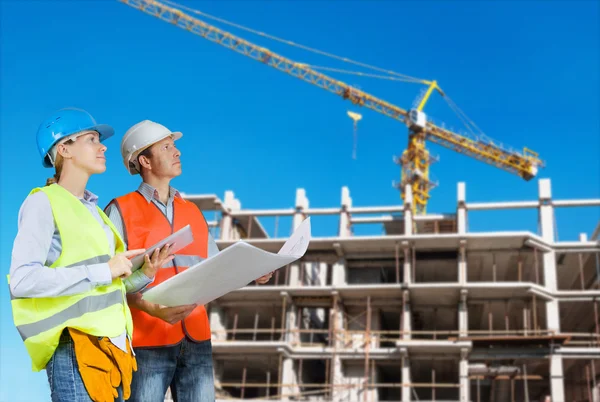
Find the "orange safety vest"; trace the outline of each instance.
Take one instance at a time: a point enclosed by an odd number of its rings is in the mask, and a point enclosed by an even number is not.
[[[149,285],[148,289],[161,283],[187,268],[195,260],[199,261],[198,257],[207,258],[208,240],[208,228],[205,218],[195,204],[175,196],[173,203],[173,223],[171,224],[161,210],[152,202],[148,202],[139,192],[135,191],[113,200],[120,212],[123,222],[124,239],[130,249],[149,248],[171,234],[190,224],[194,239],[193,243],[178,251],[171,264],[159,269],[153,283]],[[203,341],[211,338],[210,326],[206,311],[204,306],[199,306],[185,319],[173,325],[150,315],[130,305],[134,325],[133,342],[133,347],[146,347],[169,346],[179,343],[186,335],[194,341]]]

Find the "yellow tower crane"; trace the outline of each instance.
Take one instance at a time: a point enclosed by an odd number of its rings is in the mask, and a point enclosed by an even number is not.
[[[401,164],[402,179],[399,185],[403,200],[406,185],[410,185],[413,196],[413,213],[420,215],[425,214],[430,192],[434,184],[429,178],[429,167],[433,160],[425,146],[425,141],[430,141],[455,151],[472,157],[529,180],[536,176],[539,168],[544,166],[544,162],[539,158],[538,154],[526,148],[521,152],[506,148],[489,140],[483,136],[466,136],[438,126],[429,121],[423,110],[433,91],[439,92],[441,96],[446,96],[435,81],[418,80],[427,86],[427,90],[416,107],[408,111],[319,72],[305,64],[298,63],[216,27],[175,8],[156,0],[118,0],[132,7],[260,62],[347,99],[356,105],[368,108],[406,124],[409,132],[408,146],[396,163]]]

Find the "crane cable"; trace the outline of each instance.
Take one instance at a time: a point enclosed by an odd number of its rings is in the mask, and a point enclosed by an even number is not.
[[[276,41],[311,52],[359,66],[403,78],[407,82],[422,83],[424,80],[395,72],[390,70],[386,70],[378,67],[355,61],[344,57],[339,56],[313,48],[299,44],[259,31],[234,23],[228,21],[218,17],[213,16],[192,8],[182,5],[170,0],[160,0],[167,4],[187,11],[222,23],[251,33]]]
[[[444,95],[444,98],[448,103],[451,109],[456,113],[459,118],[475,138],[475,140],[481,143],[491,142],[493,144],[504,151],[509,153],[523,155],[521,152],[515,150],[510,147],[506,148],[504,144],[499,141],[493,139],[486,134],[448,97]],[[476,134],[471,127],[471,126],[477,130]]]
[[[473,136],[477,139],[481,135],[485,135],[483,131],[458,107],[454,101],[447,96],[444,95],[443,98],[445,99],[449,106],[453,111],[459,118],[467,128]],[[478,129],[479,135],[477,133],[474,132],[473,128]]]
[[[340,73],[345,74],[349,74],[361,76],[365,77],[381,79],[394,81],[416,83],[420,83],[420,81],[416,81],[412,80],[388,76],[384,75],[372,74],[354,71],[347,70],[328,67],[311,65],[309,64],[299,63],[309,67],[316,70],[328,71]]]
[[[412,83],[424,83],[427,81],[410,76],[352,60],[348,58],[339,56],[290,41],[249,28],[203,12],[170,0],[160,0],[164,3],[213,20],[263,37],[317,54],[366,68],[385,73],[390,75],[381,75],[365,73],[307,64],[301,63],[316,70],[330,71],[347,74],[351,74],[365,77]],[[442,94],[449,106],[467,128],[476,138],[480,137],[474,132],[473,128],[477,129],[480,134],[485,136],[484,132],[457,106],[455,102],[446,95]]]

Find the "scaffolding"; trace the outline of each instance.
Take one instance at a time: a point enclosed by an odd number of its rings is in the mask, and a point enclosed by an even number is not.
[[[277,271],[267,285],[250,284],[207,305],[211,325],[217,399],[345,401],[513,401],[600,401],[600,327],[598,304],[600,297],[600,224],[590,239],[582,234],[577,242],[557,241],[554,212],[559,207],[600,207],[600,200],[550,200],[550,180],[539,181],[539,199],[535,201],[494,203],[466,203],[464,183],[459,183],[457,208],[453,214],[413,216],[409,188],[404,205],[387,207],[353,207],[348,188],[343,188],[340,208],[310,208],[304,189],[297,190],[295,208],[268,210],[243,210],[232,192],[227,192],[224,201],[213,195],[182,194],[185,199],[196,203],[208,218],[213,210],[216,217],[208,222],[221,250],[241,239],[266,250],[276,252],[286,239],[278,235],[290,232],[308,216],[337,217],[337,231],[333,236],[314,237],[304,258]],[[538,209],[539,232],[468,232],[468,212],[518,208]],[[382,235],[356,235],[357,228],[368,224],[382,226]]]

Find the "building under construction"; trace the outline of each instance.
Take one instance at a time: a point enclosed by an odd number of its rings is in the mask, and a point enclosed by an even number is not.
[[[410,187],[403,206],[354,207],[347,187],[341,190],[341,205],[333,208],[311,208],[305,192],[298,189],[294,208],[271,210],[243,210],[232,192],[227,192],[223,201],[213,195],[183,195],[203,209],[221,250],[241,239],[268,251],[278,252],[289,233],[276,233],[286,216],[291,230],[309,215],[314,224],[325,215],[338,224],[336,237],[314,237],[304,258],[277,271],[267,285],[252,284],[217,299],[208,306],[212,333],[217,399],[348,401],[553,401],[600,401],[600,320],[597,300],[600,296],[600,224],[590,221],[591,238],[582,233],[578,242],[556,242],[555,209],[563,207],[600,207],[600,200],[552,200],[549,179],[539,180],[539,200],[520,202],[469,203],[466,198],[465,183],[458,183],[456,211],[442,215],[413,215]],[[469,232],[468,222],[471,211],[521,208],[538,209],[539,232]],[[366,224],[381,224],[383,235],[354,236],[354,227]],[[273,223],[274,231],[268,234],[263,221]]]

